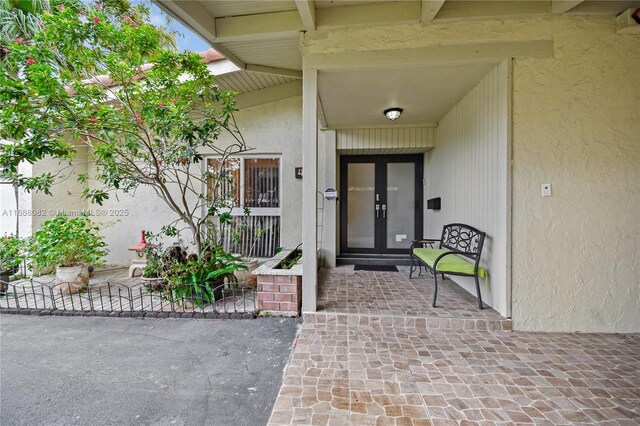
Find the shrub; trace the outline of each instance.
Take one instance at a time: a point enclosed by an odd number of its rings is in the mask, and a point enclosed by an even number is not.
[[[24,240],[22,240],[16,236],[12,235],[6,235],[0,238],[0,271],[12,271],[17,268],[24,258],[25,248]]]
[[[71,219],[63,215],[59,215],[52,219],[45,222],[40,230],[36,231],[30,241],[30,262],[41,271],[60,266],[76,266],[84,264],[100,265],[102,259],[107,253],[103,239],[98,233],[99,228],[91,222],[88,216],[82,215]]]

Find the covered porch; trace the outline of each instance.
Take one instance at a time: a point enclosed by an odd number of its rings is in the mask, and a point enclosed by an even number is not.
[[[324,296],[330,288],[340,293],[340,286],[327,286],[321,267],[334,267],[336,258],[342,254],[340,205],[345,196],[341,192],[340,156],[424,154],[423,200],[442,198],[441,211],[424,211],[422,226],[415,225],[417,237],[437,237],[444,224],[460,221],[487,232],[488,244],[481,258],[490,276],[488,293],[482,295],[485,302],[520,330],[625,332],[638,330],[636,268],[617,268],[617,253],[635,253],[637,236],[628,225],[630,203],[637,201],[634,179],[636,175],[637,81],[628,77],[639,74],[633,22],[615,20],[637,8],[637,2],[555,1],[538,2],[514,1],[497,7],[495,2],[428,1],[318,2],[311,1],[243,2],[157,0],[163,8],[193,29],[242,71],[292,79],[277,89],[278,96],[302,96],[302,111],[296,110],[290,137],[272,138],[289,142],[282,150],[284,156],[292,150],[301,154],[284,170],[283,183],[301,178],[287,189],[284,223],[290,227],[282,234],[304,242],[302,312],[329,311]],[[363,301],[344,299],[349,311],[384,307],[382,301],[368,302],[368,291],[363,291]],[[403,118],[389,123],[381,112],[394,107],[404,108]],[[331,203],[322,196],[330,188],[341,199]],[[393,233],[393,241],[412,239],[405,231]],[[282,117],[271,118],[276,108],[268,108],[267,122],[283,122]],[[603,282],[610,284],[603,299],[590,297],[603,291]],[[272,101],[275,88],[259,95]],[[462,287],[469,289],[469,282],[455,280]],[[394,300],[404,293],[395,286]],[[376,187],[386,187],[376,174]],[[372,247],[389,248],[389,241]],[[264,140],[264,132],[255,134],[258,141]],[[612,208],[602,208],[604,197]],[[430,290],[420,293],[429,301]],[[568,264],[567,256],[580,260]]]
[[[482,310],[478,310],[476,298],[449,279],[439,282],[437,308],[432,307],[434,284],[433,278],[425,272],[409,280],[409,266],[397,266],[398,272],[354,270],[354,265],[343,265],[335,268],[321,269],[318,279],[319,285],[317,309],[317,315],[333,317],[346,314],[360,317],[367,322],[373,318],[379,322],[418,322],[430,329],[475,330],[511,330],[511,322],[489,306]]]
[[[475,329],[475,320],[493,316],[493,329],[503,329],[500,320],[511,316],[510,235],[510,95],[511,61],[506,58],[486,58],[480,63],[464,56],[453,64],[426,57],[416,58],[409,55],[371,66],[365,57],[337,63],[332,57],[309,54],[310,60],[317,68],[304,70],[303,83],[303,194],[302,247],[318,247],[320,255],[317,260],[304,255],[303,313],[322,312],[381,316],[456,319],[456,327]],[[444,226],[451,223],[472,224],[487,235],[479,265],[490,273],[481,290],[485,305],[493,308],[486,313],[479,311],[472,280],[448,275],[437,308],[431,308],[434,284],[426,275],[409,281],[407,263],[412,241],[440,237]],[[340,264],[398,264],[399,273],[357,272]],[[393,106],[399,107],[401,118],[389,120],[382,112]],[[337,200],[317,196],[337,188]],[[318,264],[337,269],[315,274]],[[439,207],[430,206],[435,199]]]

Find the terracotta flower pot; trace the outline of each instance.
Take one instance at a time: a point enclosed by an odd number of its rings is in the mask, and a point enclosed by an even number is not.
[[[158,277],[146,277],[142,276],[141,279],[144,283],[145,288],[150,291],[160,291],[165,287],[165,283],[163,282],[162,278]]]
[[[251,274],[251,270],[252,271],[257,268],[259,262],[257,258],[242,258],[241,263],[246,266],[247,266],[248,270],[238,270],[234,271],[234,275],[238,283],[241,287],[245,287],[254,288],[257,286],[257,277]]]
[[[10,279],[11,274],[12,275],[11,271],[7,270],[4,270],[0,271],[0,294],[2,294],[6,293]]]
[[[89,270],[87,265],[79,265],[75,266],[69,267],[56,266],[56,288],[64,294],[74,294],[79,292],[88,287],[89,281]]]

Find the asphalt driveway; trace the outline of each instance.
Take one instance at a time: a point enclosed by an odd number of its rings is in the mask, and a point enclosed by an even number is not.
[[[16,315],[0,315],[0,422],[3,426],[28,425],[261,425],[266,424],[282,381],[283,371],[290,357],[299,322],[292,319],[269,318],[253,320],[141,320],[121,318],[35,317]]]

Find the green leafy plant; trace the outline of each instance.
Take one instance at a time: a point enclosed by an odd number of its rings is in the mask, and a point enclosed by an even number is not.
[[[157,236],[150,232],[146,231],[144,235],[147,244],[142,251],[146,258],[146,265],[142,272],[142,276],[145,278],[157,278],[160,276],[161,268],[161,257],[162,245],[158,240]]]
[[[191,255],[184,261],[175,260],[169,267],[165,275],[169,283],[164,293],[167,298],[178,303],[191,302],[198,307],[215,302],[221,292],[225,279],[234,280],[233,272],[237,270],[247,270],[246,266],[238,263],[237,259],[223,250],[221,246],[213,246],[204,251],[200,257]]]
[[[282,261],[281,260],[280,267],[282,269],[290,269],[298,263],[302,256],[302,252],[297,253],[293,253],[293,256],[289,256]]]
[[[300,249],[301,245],[300,243],[289,255],[287,255],[279,264],[280,269],[290,269],[297,264],[302,257],[302,250]]]
[[[0,272],[12,272],[16,270],[25,257],[25,252],[26,246],[25,241],[13,235],[6,235],[0,238]]]
[[[142,273],[143,278],[158,278],[159,276],[159,263],[157,258],[147,258],[147,261]]]
[[[81,0],[0,0],[0,46],[7,46],[19,38],[26,40],[31,39],[40,29],[43,14],[57,8],[79,8],[81,5]],[[0,51],[0,58],[4,55],[5,51]]]
[[[14,39],[5,49],[0,68],[0,137],[13,142],[0,145],[0,177],[29,191],[39,191],[49,194],[54,184],[70,177],[83,162],[76,158],[76,150],[87,150],[89,161],[95,165],[95,175],[77,174],[78,180],[85,186],[91,178],[99,183],[84,188],[83,197],[99,205],[116,192],[133,194],[141,186],[151,188],[174,214],[175,220],[164,227],[167,236],[189,231],[196,255],[200,253],[217,232],[215,217],[221,222],[226,221],[231,200],[224,184],[226,159],[248,149],[234,119],[235,93],[220,90],[202,57],[194,52],[175,53],[171,33],[151,24],[148,8],[143,4],[132,5],[126,0],[100,0],[96,3],[81,2],[79,7],[55,7],[40,15],[42,27],[28,40]],[[22,162],[34,163],[45,158],[57,159],[68,165],[59,170],[30,175],[20,173],[18,167]],[[220,167],[216,170],[200,168],[204,150],[218,155]],[[224,133],[230,135],[232,142],[221,145],[217,139]],[[202,194],[202,185],[208,185],[213,195]]]
[[[247,223],[248,212],[241,218],[238,224],[232,225],[231,239],[234,244],[234,248],[233,251],[242,255],[244,259],[252,259],[256,244],[269,228],[258,227],[251,229]],[[246,251],[242,248],[246,246],[243,243],[246,239],[250,239],[251,243]]]
[[[100,265],[103,257],[107,254],[103,238],[99,233],[99,229],[86,215],[70,218],[63,215],[58,215],[54,219],[44,222],[41,228],[35,232],[29,242],[30,250],[29,256],[32,264],[40,271],[48,270],[57,266],[69,267],[85,264]]]

